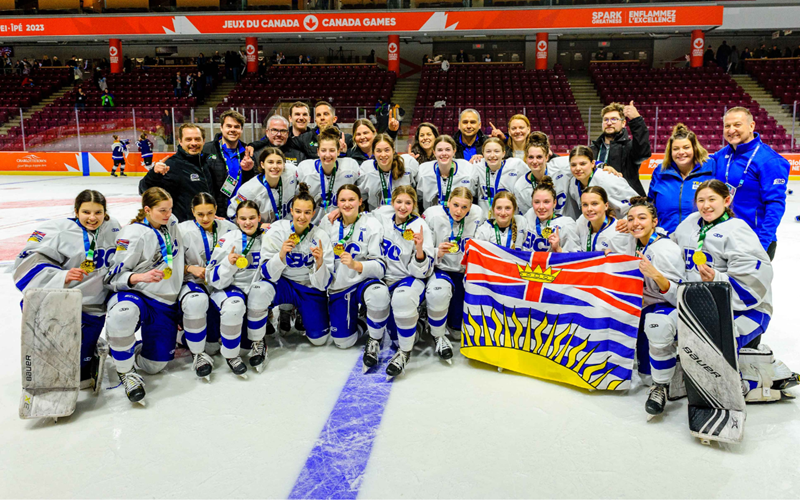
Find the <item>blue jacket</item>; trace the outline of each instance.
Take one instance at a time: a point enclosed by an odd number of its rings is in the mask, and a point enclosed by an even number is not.
[[[671,234],[685,218],[696,210],[694,198],[697,187],[703,182],[714,178],[713,161],[709,160],[703,163],[696,165],[684,180],[674,162],[663,171],[660,164],[653,172],[649,187],[648,196],[653,200],[658,216],[658,226]]]
[[[125,157],[125,153],[127,150],[125,143],[117,141],[113,143],[112,148],[112,160],[123,160]]]
[[[715,178],[732,185],[736,190],[732,208],[737,217],[745,221],[757,235],[763,247],[767,249],[772,242],[777,240],[776,235],[777,229],[786,208],[786,191],[790,168],[789,162],[761,141],[760,135],[756,133],[753,140],[734,149],[729,145],[711,156],[714,161]],[[746,169],[749,161],[750,167]]]

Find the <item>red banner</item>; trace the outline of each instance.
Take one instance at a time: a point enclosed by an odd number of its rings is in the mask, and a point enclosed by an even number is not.
[[[163,36],[169,38],[179,35],[218,35],[331,32],[438,32],[502,30],[610,29],[676,27],[711,27],[721,25],[723,20],[723,6],[661,6],[655,7],[532,9],[443,11],[439,12],[422,11],[353,13],[231,14],[206,14],[167,16],[72,16],[20,18],[7,18],[0,20],[0,37],[132,36],[139,35]]]
[[[691,67],[703,67],[703,59],[705,48],[704,34],[702,30],[693,30],[691,38],[692,42],[690,61],[691,61]]]
[[[246,37],[246,47],[247,69],[247,73],[256,73],[258,70],[258,42],[256,37]]]
[[[109,58],[111,73],[122,73],[123,69],[122,54],[122,48],[120,39],[113,38],[109,40]]]
[[[536,33],[536,61],[535,66],[536,70],[547,70],[548,55],[549,43],[548,39],[549,37],[548,33]]]

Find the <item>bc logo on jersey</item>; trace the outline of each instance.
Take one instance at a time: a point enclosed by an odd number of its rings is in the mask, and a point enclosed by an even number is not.
[[[684,248],[684,254],[687,272],[692,271],[699,271],[696,265],[693,260],[694,253],[699,250],[694,249]],[[706,252],[704,252],[707,259],[707,265],[713,268],[713,264],[714,260],[712,255]]]
[[[297,268],[308,267],[314,264],[315,260],[313,254],[309,254],[305,255],[300,253],[288,253],[286,256],[286,263],[288,267]]]
[[[402,249],[395,245],[393,245],[391,241],[387,239],[384,239],[381,246],[382,248],[382,253],[388,258],[395,261],[399,261],[399,258],[402,253]]]
[[[533,233],[528,233],[525,243],[523,245],[523,250],[529,251],[540,252],[546,252],[550,251],[550,245],[548,240],[539,237]]]

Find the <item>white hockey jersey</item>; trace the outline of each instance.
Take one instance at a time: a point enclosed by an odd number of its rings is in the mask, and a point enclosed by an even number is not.
[[[616,226],[617,220],[609,217],[600,231],[591,234],[590,239],[590,223],[582,214],[576,221],[578,249],[579,252],[585,252],[608,251],[621,254],[632,255],[632,246],[635,246],[635,241],[629,234],[621,233],[616,230]]]
[[[316,200],[317,208],[312,223],[317,224],[324,215],[336,208],[336,192],[344,184],[357,184],[359,169],[358,163],[351,158],[343,158],[336,159],[335,175],[329,176],[324,174],[319,160],[310,159],[302,161],[298,166],[297,175],[297,183],[306,183],[309,187],[310,194]],[[324,182],[325,195],[329,194],[330,198],[327,202],[327,209],[323,199],[322,186]],[[333,177],[333,186],[330,185]]]
[[[384,238],[382,244],[382,251],[386,261],[387,267],[384,281],[389,285],[409,276],[425,280],[433,272],[435,255],[434,238],[429,226],[421,217],[416,217],[405,225],[395,225],[395,215],[393,211],[381,210],[376,216],[381,223],[383,228]],[[416,261],[416,250],[413,240],[406,240],[403,235],[404,229],[418,233],[421,229],[423,233],[423,251],[426,258],[421,262]]]
[[[178,228],[182,236],[185,266],[195,266],[206,267],[211,260],[211,256],[218,241],[228,232],[237,229],[237,226],[231,222],[226,220],[214,220],[214,232],[208,233],[193,220],[190,220],[179,223]],[[205,284],[204,280],[196,277],[190,273],[185,273],[184,279],[186,283],[190,281],[199,284]]]
[[[556,193],[556,206],[555,211],[573,218],[581,215],[576,206],[567,209],[567,192],[569,184],[573,179],[567,163],[566,173],[563,170],[563,160],[560,158],[555,158],[548,163],[545,173],[545,175],[550,176],[553,182]],[[535,186],[535,179],[529,169],[525,173],[520,176],[514,185],[512,190],[516,197],[519,213],[523,215],[532,208],[532,197]],[[575,215],[568,215],[565,211],[570,211]]]
[[[514,187],[519,179],[530,171],[526,164],[520,160],[515,158],[510,158],[503,161],[500,168],[496,171],[492,171],[485,163],[485,160],[473,165],[474,184],[477,190],[475,194],[478,204],[482,210],[484,217],[487,217],[490,210],[489,189],[495,194],[501,191],[505,191],[514,192]],[[487,173],[489,185],[487,186]]]
[[[732,287],[732,305],[734,310],[741,311],[753,309],[771,316],[773,308],[771,286],[773,278],[773,267],[757,236],[742,219],[732,218],[713,227],[706,235],[702,249],[706,256],[708,265],[717,271],[715,280],[729,282]],[[700,274],[693,260],[693,255],[697,250],[702,219],[699,212],[691,214],[682,222],[671,236],[683,252],[687,281],[701,281]]]
[[[512,225],[504,229],[500,229],[500,235],[499,242],[493,223],[493,219],[488,220],[481,224],[474,237],[476,239],[493,243],[506,248],[512,248],[513,242],[513,249],[522,250],[527,236],[527,221],[522,215],[515,215],[514,220],[517,226],[515,235],[510,234]]]
[[[660,288],[652,278],[644,277],[644,284],[643,307],[659,303],[668,303],[673,306],[677,306],[677,286],[685,280],[685,268],[681,250],[673,241],[666,237],[660,237],[655,241],[644,247],[644,255],[650,260],[652,264],[671,284],[667,292],[661,293]],[[637,242],[633,236],[628,235],[633,241],[630,245],[630,255],[637,256],[636,252]]]
[[[600,169],[596,169],[589,182],[589,186],[597,186],[601,187],[607,192],[609,207],[617,218],[624,218],[630,208],[629,199],[639,195],[629,185],[625,179]],[[567,198],[580,207],[581,203],[580,199],[581,195],[584,190],[580,185],[578,180],[573,178],[568,184]]]
[[[448,195],[447,186],[451,184],[451,191],[458,187],[467,187],[475,197],[477,193],[473,165],[462,159],[455,159],[455,168],[451,168],[450,177],[446,180],[442,180],[438,173],[438,162],[434,161],[427,162],[420,165],[417,188],[419,200],[420,210],[425,210],[429,207],[444,203],[446,204]],[[452,176],[452,182],[448,181]]]
[[[579,251],[577,228],[575,221],[569,217],[556,215],[552,220],[542,223],[532,208],[524,215],[527,226],[527,233],[523,249],[527,251],[542,252],[550,252],[551,250],[549,239],[542,236],[542,230],[548,226],[553,232],[558,229],[562,252],[572,252]]]
[[[261,249],[263,244],[264,232],[260,230],[253,236],[247,236],[238,228],[227,233],[218,241],[206,270],[206,280],[213,290],[223,290],[231,285],[240,289],[247,295],[253,283],[261,278],[259,270],[261,262]],[[250,249],[245,257],[248,263],[247,267],[241,269],[229,261],[228,256],[232,252],[241,255],[243,251],[250,244]]]
[[[317,226],[311,225],[305,236],[286,257],[285,263],[281,258],[280,253],[284,242],[295,232],[291,221],[283,220],[275,222],[262,238],[261,257],[261,276],[268,281],[277,282],[282,276],[301,285],[312,287],[325,292],[333,280],[334,258],[333,249],[328,234]],[[315,259],[310,249],[322,245],[324,263],[317,269]]]
[[[403,154],[402,157],[404,164],[404,175],[399,179],[393,179],[390,173],[384,173],[380,171],[374,160],[366,160],[361,164],[357,184],[361,191],[362,198],[367,204],[369,211],[386,204],[387,190],[389,191],[388,198],[391,199],[391,194],[396,187],[406,185],[410,185],[416,189],[417,187],[419,171],[419,164],[415,158],[407,154]],[[384,179],[381,183],[381,175]],[[386,185],[386,191],[382,186]]]
[[[330,289],[331,293],[344,290],[367,279],[381,279],[385,276],[386,267],[385,258],[381,251],[381,247],[384,237],[383,227],[379,220],[373,214],[363,213],[353,225],[344,226],[341,216],[331,224],[326,216],[321,223],[321,229],[327,233],[333,247],[346,238],[343,243],[344,251],[350,253],[352,257],[364,266],[361,274],[341,263],[339,256],[334,255],[334,278]]]
[[[32,233],[23,249],[14,262],[13,277],[16,286],[23,294],[27,288],[77,289],[82,292],[83,312],[94,315],[102,315],[105,311],[105,304],[108,292],[104,285],[103,280],[116,250],[116,239],[120,232],[119,222],[112,218],[104,223],[93,233],[85,232],[90,244],[95,240],[94,263],[96,270],[81,280],[64,284],[69,269],[78,268],[86,258],[86,250],[83,227],[74,219],[65,219],[49,221],[42,224]]]
[[[279,185],[275,188],[270,188],[263,173],[256,176],[241,186],[236,196],[230,199],[227,211],[228,218],[233,219],[238,205],[247,200],[253,201],[258,205],[261,216],[262,223],[271,223],[277,220],[290,218],[290,203],[297,193],[297,167],[289,161],[285,166],[279,181]],[[276,207],[279,211],[276,216]]]
[[[106,285],[114,292],[137,291],[148,297],[167,304],[175,303],[183,283],[184,261],[184,248],[181,232],[179,231],[177,218],[173,214],[168,223],[157,230],[144,223],[132,223],[122,229],[116,242],[116,252],[113,258],[112,265],[105,278]],[[168,266],[162,252],[162,247],[166,251],[166,241],[171,241],[173,261],[171,278],[155,283],[138,283],[132,287],[128,283],[132,274],[145,273],[153,269],[163,270]]]
[[[451,218],[442,206],[433,206],[427,209],[423,215],[433,234],[435,255],[435,267],[440,270],[464,273],[466,265],[462,265],[466,243],[474,237],[485,218],[479,205],[473,205],[467,215],[459,222],[451,224]],[[442,258],[438,258],[438,246],[444,242],[450,242],[452,238],[458,238],[460,232],[458,252],[445,254]],[[463,224],[463,233],[461,229]]]

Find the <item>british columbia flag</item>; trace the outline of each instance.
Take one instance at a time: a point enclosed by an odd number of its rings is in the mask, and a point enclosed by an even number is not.
[[[606,257],[602,252],[584,253],[554,253],[511,250],[486,242],[470,240],[467,246],[464,319],[462,350],[465,356],[531,375],[572,384],[588,389],[629,389],[642,304],[643,281],[638,258],[613,254]]]

